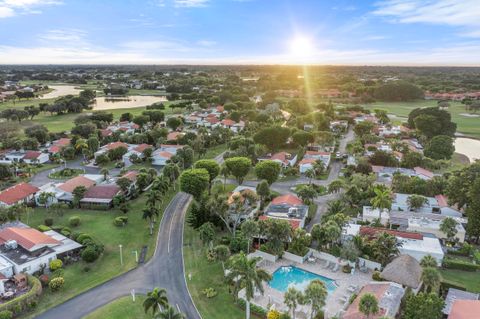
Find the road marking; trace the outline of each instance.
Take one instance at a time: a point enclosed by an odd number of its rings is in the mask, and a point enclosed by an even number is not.
[[[176,305],[178,312],[181,312],[179,307],[178,302]]]

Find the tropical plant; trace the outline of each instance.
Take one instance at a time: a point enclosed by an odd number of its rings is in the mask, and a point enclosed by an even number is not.
[[[146,220],[147,220],[148,218],[150,227],[149,226],[151,236],[153,235],[153,231],[155,220],[155,218],[159,216],[160,214],[160,209],[153,205],[149,205],[143,209],[143,213],[142,218]]]
[[[425,267],[427,268],[423,268],[421,279],[423,283],[425,293],[426,292],[432,292],[436,293],[438,289],[441,279],[441,278],[440,274],[436,268],[430,267]]]
[[[157,319],[185,319],[186,317],[185,315],[179,312],[173,307],[171,305],[167,305],[167,307],[156,314],[155,314],[154,318]]]
[[[303,304],[304,298],[302,292],[293,287],[289,287],[287,291],[284,294],[284,303],[289,309],[289,310],[292,314],[293,319],[297,318],[296,317],[296,311],[297,307],[299,304]]]
[[[320,313],[322,309],[325,305],[326,299],[328,295],[328,292],[325,285],[323,281],[316,279],[310,282],[306,288],[304,294],[304,303],[311,305],[311,319],[314,319]]]
[[[399,254],[399,248],[402,244],[397,241],[396,237],[385,232],[382,232],[372,243],[373,252],[375,259],[379,262],[384,266],[396,256]]]
[[[369,293],[365,293],[360,299],[359,304],[359,308],[360,312],[364,314],[367,318],[370,318],[371,314],[372,315],[378,314],[379,310],[378,302],[374,294]]]
[[[260,230],[257,222],[253,220],[249,219],[248,218],[241,226],[241,230],[245,237],[247,238],[248,242],[247,255],[249,251],[251,244],[250,242],[253,237],[254,236],[259,234]]]
[[[388,211],[391,207],[392,203],[391,193],[389,189],[385,188],[376,187],[373,189],[376,196],[372,198],[371,203],[373,208],[379,209],[379,218],[381,221],[381,214],[383,210],[388,209]]]
[[[168,302],[167,293],[165,289],[160,289],[162,288],[155,287],[153,290],[147,293],[147,296],[143,303],[143,307],[146,314],[150,309],[152,310],[152,314],[154,315],[158,312],[156,311],[161,311],[169,305]]]
[[[407,202],[408,206],[411,211],[416,211],[425,205],[428,201],[426,197],[419,195],[414,194],[409,196],[408,195]]]
[[[458,232],[457,228],[457,224],[458,224],[456,220],[450,217],[446,217],[448,218],[443,219],[440,225],[440,231],[444,233],[446,237],[448,242],[453,242],[455,237]]]

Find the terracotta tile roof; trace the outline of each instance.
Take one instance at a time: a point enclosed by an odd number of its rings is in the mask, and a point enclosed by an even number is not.
[[[113,197],[119,193],[121,189],[116,185],[99,185],[91,187],[86,193],[85,192],[84,198],[88,198],[107,199],[113,199]]]
[[[425,177],[433,178],[434,176],[434,174],[430,171],[421,167],[414,167],[414,170],[417,174],[427,176]]]
[[[61,243],[53,238],[37,230],[32,228],[27,228],[9,227],[0,231],[0,244],[4,244],[6,242],[10,240],[14,240],[22,247],[30,251],[33,248],[40,248],[47,245],[57,245]]]
[[[478,319],[480,312],[480,300],[456,300],[453,304],[451,311],[447,319]]]
[[[448,202],[448,198],[446,196],[442,195],[436,195],[435,198],[437,201],[439,206],[442,207],[449,207]]]
[[[216,107],[216,110],[219,112],[224,112],[224,106],[220,105]]]
[[[110,150],[115,149],[121,147],[123,147],[127,149],[128,151],[128,145],[126,143],[120,142],[113,142],[103,146],[108,150]]]
[[[29,150],[31,151],[26,151],[26,152],[23,158],[24,159],[30,160],[38,158],[41,154],[41,152],[37,151],[33,151]]]
[[[136,171],[130,171],[128,172],[121,177],[126,178],[127,178],[133,182],[134,181],[137,179],[138,172]]]
[[[60,139],[53,141],[53,145],[63,146],[67,146],[71,144],[71,139],[67,138],[60,138]]]
[[[318,159],[311,158],[307,158],[305,159],[306,158],[302,159],[303,160],[299,162],[299,165],[312,164],[316,162],[317,160]]]
[[[177,132],[171,132],[169,133],[168,133],[167,137],[167,141],[174,140],[176,140],[183,135],[183,133]]]
[[[232,125],[236,124],[236,122],[230,119],[225,119],[221,121],[222,124],[226,126],[234,126]]]
[[[95,185],[95,181],[94,181],[83,176],[78,176],[69,180],[58,186],[58,188],[68,193],[72,193],[75,188],[79,186],[84,186],[88,189],[93,186]]]
[[[133,149],[136,151],[142,153],[145,149],[150,148],[154,148],[150,145],[148,144],[141,144],[137,146]]]
[[[23,200],[29,196],[35,194],[40,189],[36,187],[27,183],[22,183],[15,185],[10,187],[1,192],[0,193],[0,201],[8,205],[11,205]]]
[[[382,171],[383,171],[384,167],[385,166],[382,166],[372,165],[372,170],[374,173],[378,173]]]
[[[170,158],[175,155],[169,152],[163,151],[161,152],[155,153],[155,156],[159,156],[158,157],[170,159]]]
[[[286,164],[288,163],[287,158],[291,155],[286,152],[279,152],[271,155],[270,160],[278,160]]]
[[[293,230],[298,229],[300,226],[301,221],[297,219],[283,219],[281,220],[286,220],[290,225]],[[265,216],[267,215],[263,215],[259,217],[259,220],[266,220],[270,218],[274,219],[272,218],[274,217]]]
[[[219,122],[220,122],[220,120],[214,117],[210,118],[208,118],[205,120],[211,124],[215,124]]]
[[[400,231],[392,230],[384,228],[378,228],[365,226],[361,226],[360,231],[360,235],[362,236],[375,237],[379,234],[383,232],[385,232],[389,234],[394,236],[408,239],[423,240],[423,235],[419,233],[409,232]]]
[[[56,154],[54,153],[59,153],[61,150],[61,146],[55,145],[53,145],[49,147],[48,151],[51,153]]]
[[[112,135],[114,133],[109,129],[101,129],[100,132],[102,137],[107,137]]]
[[[361,297],[366,294],[369,293],[374,295],[379,303],[383,297],[385,293],[389,287],[389,282],[384,284],[368,284],[363,287],[358,295],[352,303],[348,307],[345,314],[343,316],[344,319],[367,319],[367,318],[359,309],[359,305]],[[386,313],[385,309],[379,308],[380,311],[377,314],[368,316],[368,319],[373,319],[377,319],[381,317]]]
[[[303,201],[301,199],[294,195],[290,194],[285,194],[287,195],[282,195],[275,198],[270,203],[276,205],[285,204],[293,206],[299,205],[303,205]]]

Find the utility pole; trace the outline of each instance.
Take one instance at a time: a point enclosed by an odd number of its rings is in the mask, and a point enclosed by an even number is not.
[[[119,247],[120,253],[120,262],[123,267],[123,261],[122,250],[122,246],[120,243]]]

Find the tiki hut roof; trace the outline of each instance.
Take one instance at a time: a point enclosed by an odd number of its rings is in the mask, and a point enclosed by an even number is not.
[[[419,287],[421,282],[422,269],[418,261],[412,257],[408,255],[400,255],[387,265],[382,272],[381,277],[386,280],[390,281],[415,289]]]

